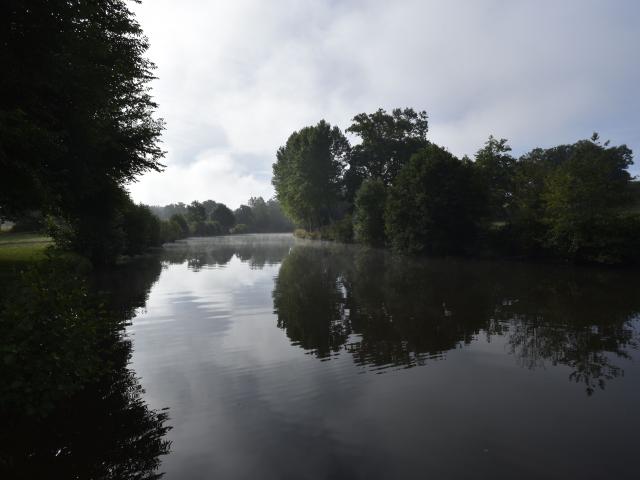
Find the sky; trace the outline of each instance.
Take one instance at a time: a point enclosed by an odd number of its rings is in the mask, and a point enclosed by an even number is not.
[[[323,119],[346,130],[355,114],[399,107],[426,110],[429,116],[429,139],[456,154],[473,156],[490,135],[508,139],[516,156],[536,147],[548,147],[587,138],[595,131],[614,144],[626,144],[640,155],[640,2],[633,0],[466,0],[379,0],[147,0],[131,7],[150,41],[148,56],[157,66],[151,92],[159,105],[157,115],[167,122],[161,143],[166,153],[164,173],[147,173],[128,187],[135,201],[154,205],[212,199],[236,208],[253,196],[272,197],[271,170],[277,150],[292,132]],[[630,171],[640,175],[640,159]]]

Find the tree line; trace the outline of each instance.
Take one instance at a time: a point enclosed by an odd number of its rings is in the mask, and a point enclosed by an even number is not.
[[[566,261],[613,264],[636,263],[640,258],[640,186],[627,171],[632,162],[632,152],[626,145],[612,146],[594,133],[591,138],[550,148],[536,148],[518,158],[513,156],[507,140],[491,136],[472,158],[458,158],[446,149],[428,140],[428,117],[427,112],[406,108],[357,114],[346,131],[360,141],[352,146],[342,130],[323,120],[293,133],[277,152],[272,182],[285,212],[300,228],[298,235],[390,247],[399,252],[435,255],[471,255],[561,259]]]
[[[210,236],[226,234],[260,233],[269,232],[289,232],[293,230],[293,225],[283,213],[279,203],[276,199],[265,200],[261,197],[251,197],[247,205],[243,204],[237,209],[233,211],[223,203],[207,200],[202,202],[194,201],[189,204],[180,203],[163,206],[154,206],[146,207],[149,213],[155,216],[160,227],[159,234],[161,243],[169,242],[189,236]]]

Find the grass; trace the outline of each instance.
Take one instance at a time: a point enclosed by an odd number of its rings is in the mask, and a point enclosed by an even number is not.
[[[8,233],[2,232],[0,235],[0,270],[8,266],[27,263],[37,261],[43,259],[47,247],[53,245],[52,239],[44,235],[36,233]]]

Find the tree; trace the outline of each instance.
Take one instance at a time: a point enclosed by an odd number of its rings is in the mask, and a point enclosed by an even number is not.
[[[148,91],[154,65],[144,57],[148,43],[125,0],[64,0],[55,2],[36,0],[28,2],[7,1],[0,4],[0,63],[7,66],[0,80],[0,216],[10,216],[24,209],[34,208],[60,217],[79,238],[72,243],[90,247],[88,254],[96,260],[113,247],[85,241],[89,237],[111,241],[112,233],[105,230],[118,225],[118,202],[106,204],[107,200],[117,199],[120,194],[111,194],[148,170],[161,171],[163,153],[157,144],[163,123],[153,118],[154,104]],[[95,215],[103,215],[99,222]]]
[[[431,143],[430,145],[412,157],[410,161],[401,171],[389,191],[385,213],[386,233],[393,247],[398,250],[412,253],[441,254],[465,253],[474,242],[477,234],[477,224],[484,205],[484,200],[481,187],[471,163],[461,161],[443,148]]]
[[[218,223],[222,228],[227,231],[235,225],[235,217],[232,211],[225,205],[219,202],[214,209],[211,215],[211,220]]]
[[[218,204],[218,203],[212,200],[205,200],[202,204],[205,209],[206,217],[210,219],[214,211]]]
[[[261,232],[269,231],[269,226],[270,222],[269,213],[266,203],[262,197],[251,197],[248,202],[251,208],[254,220],[254,227],[256,231]]]
[[[491,135],[483,147],[475,154],[475,164],[479,171],[488,194],[489,212],[493,220],[504,220],[513,194],[513,180],[515,164],[515,160],[509,153],[512,149],[507,143],[507,139],[497,139]]]
[[[574,260],[585,260],[609,263],[618,263],[634,253],[640,245],[639,219],[623,210],[632,200],[630,187],[631,177],[627,169],[632,163],[632,151],[625,146],[611,147],[597,143],[598,138],[595,134],[591,140],[582,140],[571,146],[569,157],[550,174],[542,194],[544,205],[544,222],[549,228],[547,243],[563,257]]]
[[[234,213],[236,225],[244,225],[244,228],[248,231],[252,231],[254,227],[254,216],[251,207],[245,205],[241,205]]]
[[[293,229],[293,225],[284,213],[280,204],[277,199],[271,198],[273,199],[268,200],[266,204],[268,214],[269,224],[268,231],[275,232],[291,232]]]
[[[200,223],[206,221],[206,211],[202,203],[197,201],[193,201],[187,208],[187,220],[191,223]]]
[[[384,211],[386,199],[386,187],[380,178],[372,178],[364,181],[356,194],[355,200],[354,221],[354,231],[356,241],[371,245],[375,245],[379,246],[385,244],[384,219]]]
[[[161,231],[160,221],[151,211],[146,205],[137,205],[132,202],[123,210],[123,227],[125,234],[125,246],[124,253],[131,255],[137,255],[142,253],[149,248],[159,246],[161,243],[160,237]]]
[[[349,168],[345,176],[345,183],[349,198],[353,199],[357,190],[364,179],[372,177],[382,179],[385,185],[390,185],[400,170],[409,160],[411,156],[419,150],[427,146],[426,135],[428,131],[428,117],[425,111],[417,112],[410,108],[401,109],[397,108],[388,113],[382,108],[371,114],[363,113],[356,115],[347,131],[360,137],[361,143],[353,147],[349,156]]]
[[[178,226],[181,236],[184,237],[188,236],[189,232],[189,227],[187,222],[183,215],[179,214],[174,214],[170,217],[169,221],[174,224]]]
[[[347,139],[337,127],[332,127],[322,119],[317,125],[304,128],[290,136],[285,146],[280,147],[277,153],[277,160],[273,167],[273,177],[272,182],[276,190],[277,197],[287,215],[295,222],[311,229],[330,223],[338,215],[338,206],[341,195],[341,179],[349,146]]]

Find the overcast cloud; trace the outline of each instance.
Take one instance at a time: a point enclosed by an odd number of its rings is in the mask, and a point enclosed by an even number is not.
[[[136,201],[152,204],[211,199],[236,207],[252,196],[273,196],[270,178],[276,150],[294,130],[324,119],[345,129],[356,113],[407,106],[426,110],[430,118],[429,138],[458,155],[473,155],[490,134],[508,138],[517,155],[534,147],[573,142],[598,130],[604,139],[627,144],[640,156],[640,50],[640,2],[632,0],[440,1],[412,0],[385,1],[293,0],[148,0],[134,9],[151,43],[149,55],[158,67],[153,93],[168,127],[163,136],[167,168],[163,174],[147,174],[129,188]]]

